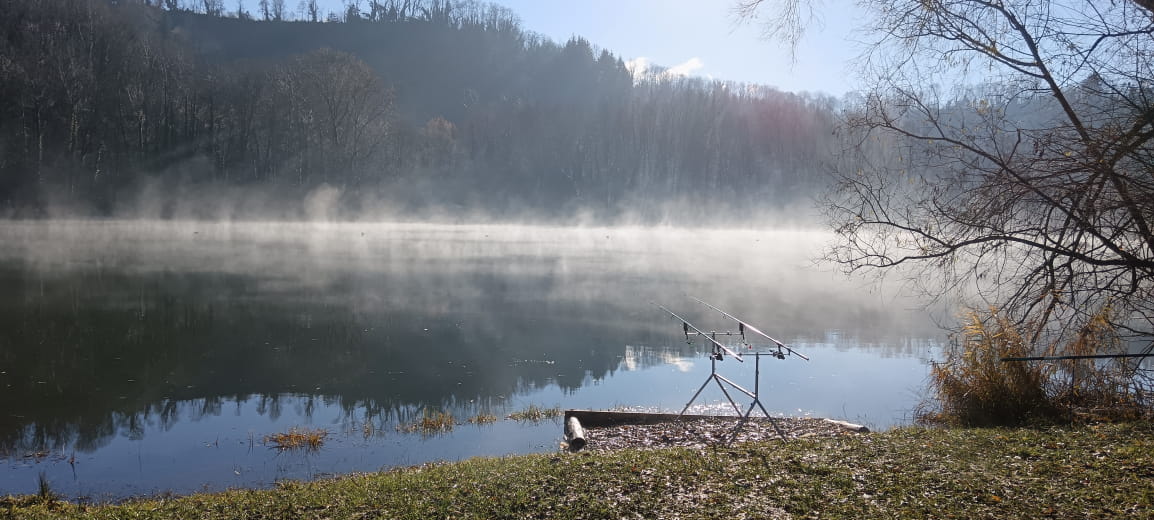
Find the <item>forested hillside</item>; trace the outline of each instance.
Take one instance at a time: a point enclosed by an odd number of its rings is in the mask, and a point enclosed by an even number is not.
[[[315,21],[255,20],[248,13],[194,12],[181,3],[92,0],[0,0],[0,213],[20,217],[55,215],[272,218],[428,217],[433,215],[565,219],[578,215],[606,221],[625,218],[695,222],[772,214],[807,199],[825,182],[823,173],[833,142],[834,100],[751,86],[676,77],[657,71],[642,76],[632,73],[621,58],[582,39],[557,44],[521,27],[515,14],[497,5],[436,0],[369,2],[371,9]]]

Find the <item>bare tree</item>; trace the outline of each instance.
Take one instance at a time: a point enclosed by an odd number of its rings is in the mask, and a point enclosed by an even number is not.
[[[302,14],[304,15],[305,19],[311,22],[316,22],[320,21],[319,11],[319,6],[317,0],[302,0],[299,7]]]
[[[360,12],[359,0],[345,0],[344,2],[345,6],[343,19],[347,22],[357,20],[361,17]]]
[[[934,294],[968,293],[1022,323],[1034,323],[1033,340],[1048,332],[1055,338],[1084,326],[1097,316],[1112,315],[1115,326],[1147,338],[1154,327],[1154,104],[1154,23],[1144,2],[1059,2],[1018,0],[880,1],[865,2],[874,15],[871,29],[879,38],[862,61],[873,85],[849,114],[846,134],[854,139],[856,154],[839,168],[839,186],[829,199],[829,218],[843,241],[828,256],[851,271],[910,267]]]
[[[808,26],[816,20],[816,1],[798,0],[740,0],[733,9],[739,23],[750,22],[758,23],[762,29],[762,35],[766,40],[777,41],[789,47],[791,59],[796,60],[796,49]]]
[[[204,13],[211,16],[223,16],[224,11],[223,0],[202,0],[202,4],[204,9]]]
[[[383,144],[389,132],[393,97],[367,64],[348,54],[328,49],[322,49],[298,57],[280,70],[277,85],[287,105],[286,109],[298,139],[296,146],[298,157],[297,171],[302,185],[311,177],[326,180],[332,175],[345,175],[356,184],[372,163],[371,159],[383,153]]]

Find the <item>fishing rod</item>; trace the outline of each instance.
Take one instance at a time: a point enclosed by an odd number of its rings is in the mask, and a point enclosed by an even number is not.
[[[688,339],[691,333],[708,338],[714,346],[713,352],[710,356],[711,366],[710,374],[689,400],[678,415],[679,418],[685,415],[696,400],[711,382],[715,383],[740,419],[732,433],[735,440],[738,432],[751,417],[755,408],[759,408],[781,437],[786,437],[760,400],[760,359],[762,354],[784,359],[783,348],[807,360],[804,356],[793,351],[783,344],[766,335],[759,330],[711,305],[707,305],[739,323],[739,332],[714,332],[706,333],[672,311],[654,302],[649,302],[683,323],[683,331]],[[732,356],[740,362],[744,362],[742,356],[715,340],[716,334],[729,335],[740,334],[743,342],[746,346],[744,331],[746,327],[766,337],[778,345],[777,351],[772,353],[753,352],[754,362],[754,386],[752,391],[719,374],[717,368],[717,362],[722,360],[726,353]],[[744,412],[726,387],[748,396],[752,401]]]
[[[776,344],[779,349],[784,349],[789,353],[797,356],[808,362],[810,359],[794,350],[788,346],[758,329],[752,325],[715,306],[695,297],[687,295],[692,299],[706,306],[739,323],[739,330],[742,334],[744,340],[744,330],[747,329],[763,337]],[[783,356],[779,356],[779,359],[783,359]]]
[[[683,323],[683,330],[688,338],[690,328],[698,335],[706,338],[712,343],[716,350],[719,349],[733,357],[740,362],[744,362],[741,355],[717,341],[712,335],[699,329],[680,316],[663,306],[651,301],[650,303],[661,309]]]

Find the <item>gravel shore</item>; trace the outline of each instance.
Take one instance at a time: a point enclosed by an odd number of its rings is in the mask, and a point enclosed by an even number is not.
[[[857,435],[861,434],[836,423],[817,418],[778,418],[768,419],[763,417],[750,419],[740,426],[737,418],[688,419],[651,425],[625,425],[608,427],[586,428],[587,444],[583,451],[608,451],[626,448],[667,447],[700,447],[722,445],[727,443],[800,438],[819,436]]]

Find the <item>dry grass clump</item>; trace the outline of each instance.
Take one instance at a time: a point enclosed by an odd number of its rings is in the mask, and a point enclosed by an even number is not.
[[[527,408],[509,414],[508,418],[517,421],[528,421],[537,422],[544,419],[555,418],[561,416],[562,410],[557,406],[549,408],[543,408],[531,403]]]
[[[406,433],[411,433],[418,432],[424,435],[431,435],[445,432],[452,431],[456,423],[455,419],[452,414],[439,410],[434,411],[426,408],[422,413],[422,417],[413,422],[398,425],[396,430]]]
[[[1143,404],[1145,388],[1137,382],[1136,359],[1117,358],[1108,361],[1084,360],[1065,360],[1061,362],[1059,376],[1052,391],[1054,403],[1075,419],[1097,421],[1135,420],[1150,413],[1150,408]],[[1118,353],[1125,352],[1124,344],[1111,320],[1110,310],[1106,309],[1093,317],[1066,346],[1061,355],[1088,355]]]
[[[495,423],[498,419],[495,415],[487,413],[482,413],[468,418],[467,422],[471,424],[475,424],[479,425]]]
[[[1001,359],[1035,356],[1075,356],[1120,353],[1122,345],[1116,330],[1111,323],[1108,308],[1099,313],[1068,342],[1041,346],[1031,344],[1022,333],[1023,329],[992,309],[985,313],[969,310],[958,343],[946,349],[944,362],[933,364],[930,375],[930,388],[935,397],[933,402],[923,404],[918,413],[919,419],[928,422],[976,426],[1023,424],[1032,421],[1110,420],[1131,419],[1140,416],[1144,409],[1132,383],[1133,370],[1125,359],[1106,360],[1006,361]]]
[[[287,432],[272,434],[264,437],[264,443],[272,445],[273,448],[283,451],[289,450],[304,449],[311,451],[316,451],[322,446],[329,432],[324,429],[310,429],[293,427]]]

